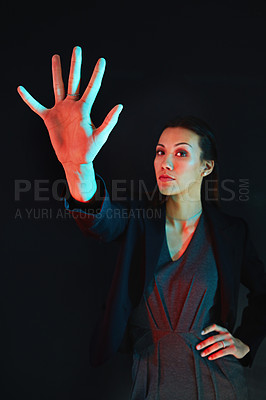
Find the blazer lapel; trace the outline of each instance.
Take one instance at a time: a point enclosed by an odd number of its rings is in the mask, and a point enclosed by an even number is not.
[[[213,248],[213,249],[218,271],[219,282],[218,282],[220,289],[220,299],[221,311],[220,318],[225,327],[229,327],[234,318],[235,306],[235,291],[234,287],[235,279],[235,268],[234,264],[235,260],[235,253],[237,237],[236,225],[233,218],[223,212],[210,203],[207,203],[202,205],[208,220]]]
[[[145,221],[145,281],[144,290],[146,289],[153,276],[154,270],[157,264],[161,249],[164,237],[165,232],[165,228],[166,212],[165,203],[162,206],[154,210],[154,212],[159,211],[158,214],[159,215],[155,214],[154,218],[146,218]]]
[[[210,229],[213,249],[218,271],[219,280],[218,284],[220,288],[221,320],[225,327],[230,324],[231,317],[230,310],[234,310],[235,306],[234,293],[234,257],[235,251],[234,240],[236,240],[236,227],[233,220],[229,215],[224,213],[209,202],[204,201],[202,206],[208,221],[208,225]],[[144,291],[153,277],[154,272],[160,253],[165,233],[166,211],[165,203],[157,209],[160,211],[156,217],[145,219],[145,280]]]

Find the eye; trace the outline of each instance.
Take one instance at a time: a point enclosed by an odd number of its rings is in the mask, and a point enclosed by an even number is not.
[[[185,151],[179,151],[175,154],[184,154],[180,157],[184,157],[184,155],[187,156],[187,152]],[[164,153],[164,151],[162,150],[157,150],[156,153],[156,155],[161,155],[159,154],[160,152]]]
[[[180,154],[178,153],[183,154],[187,155],[187,152],[185,151],[178,151],[177,154]],[[183,157],[183,156],[182,155],[182,157]]]

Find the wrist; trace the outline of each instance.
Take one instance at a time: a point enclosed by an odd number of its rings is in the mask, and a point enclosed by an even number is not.
[[[95,178],[95,174],[92,162],[87,164],[82,164],[76,165],[72,163],[68,163],[62,164],[66,175],[67,183],[68,181],[69,190],[73,198],[78,201],[82,202],[86,202],[92,199],[92,198],[96,192],[97,188],[97,183]]]
[[[239,343],[243,350],[244,354],[244,356],[248,353],[250,352],[250,347],[241,340],[237,338],[238,343]]]

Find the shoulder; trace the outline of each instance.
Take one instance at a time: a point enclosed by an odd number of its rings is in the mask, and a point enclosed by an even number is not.
[[[246,220],[242,217],[234,215],[229,212],[224,210],[221,205],[217,205],[216,203],[208,201],[204,201],[202,204],[203,208],[204,211],[207,216],[212,222],[213,223],[219,227],[224,228],[233,226],[240,230],[240,231],[244,233],[248,230],[248,225]]]

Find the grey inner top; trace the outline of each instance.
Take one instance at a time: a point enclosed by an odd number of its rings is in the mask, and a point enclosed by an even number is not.
[[[179,259],[174,261],[171,259],[165,235],[154,275],[143,296],[140,303],[133,311],[129,323],[137,326],[164,329],[188,331],[195,330],[199,332],[209,323],[215,321],[217,298],[218,274],[215,260],[210,240],[210,233],[203,213],[202,213],[195,231],[185,251]]]

